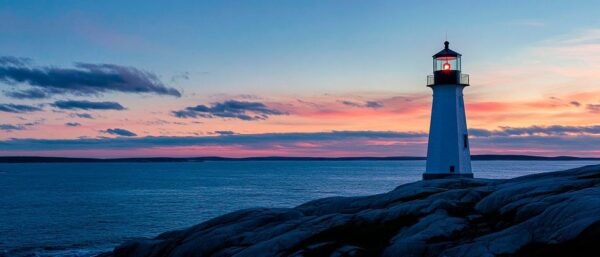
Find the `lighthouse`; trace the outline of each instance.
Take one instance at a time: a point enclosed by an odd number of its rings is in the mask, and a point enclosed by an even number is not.
[[[423,180],[452,177],[473,177],[470,159],[470,149],[463,96],[463,89],[469,85],[469,75],[461,73],[461,54],[449,49],[449,42],[445,41],[443,50],[433,56],[433,75],[429,75],[427,79],[427,86],[433,90],[433,98],[427,155],[426,170],[423,176]]]

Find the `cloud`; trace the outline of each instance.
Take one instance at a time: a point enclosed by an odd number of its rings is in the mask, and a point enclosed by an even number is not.
[[[365,106],[369,108],[378,108],[383,107],[383,104],[380,103],[375,101],[367,101]]]
[[[600,63],[592,61],[600,58],[600,29],[583,29],[574,30],[570,33],[553,35],[552,37],[536,42],[522,49],[517,49],[512,57],[502,61],[495,61],[491,67],[478,67],[478,84],[484,86],[490,90],[479,91],[480,96],[491,99],[505,94],[514,99],[518,98],[523,99],[535,97],[540,95],[555,94],[550,88],[563,88],[566,94],[573,93],[577,90],[582,91],[597,91],[597,83],[599,76]],[[515,87],[506,85],[528,85],[524,87],[518,87],[519,97],[510,96]],[[585,99],[560,97],[568,100],[564,106],[568,106],[569,100],[576,100],[583,104]],[[521,113],[529,111],[527,108],[516,112]],[[557,102],[548,104],[560,104]]]
[[[32,66],[29,59],[8,56],[0,57],[0,81],[10,85],[28,85],[34,88],[5,93],[8,97],[23,98],[42,98],[58,94],[89,95],[97,95],[108,92],[137,93],[150,93],[160,95],[168,95],[180,97],[181,93],[177,90],[163,84],[155,74],[131,67],[109,64],[76,63],[73,68],[64,68],[52,66]]]
[[[190,73],[188,72],[185,72],[171,76],[171,82],[176,83],[180,81],[187,80],[191,79],[190,78]]]
[[[66,101],[57,101],[52,104],[51,105],[60,109],[72,109],[93,110],[125,110],[125,107],[116,102],[97,102],[87,101],[83,100],[83,101],[68,100]]]
[[[10,132],[16,130],[25,130],[26,128],[25,126],[21,125],[4,124],[0,124],[0,130]]]
[[[371,108],[375,109],[383,107],[383,104],[379,102],[375,101],[368,101],[364,103],[364,104],[346,100],[343,100],[338,102],[348,106],[354,107]]]
[[[0,65],[3,66],[24,66],[29,65],[32,61],[32,60],[28,58],[9,56],[0,56]]]
[[[469,129],[468,132],[470,136],[483,137],[489,137],[493,135],[493,132],[489,130],[484,129],[472,128],[473,129]]]
[[[50,94],[46,91],[36,88],[31,88],[31,89],[12,91],[5,91],[4,94],[9,97],[19,99],[40,99],[49,98]]]
[[[34,126],[40,124],[44,121],[44,119],[40,119],[32,122],[30,122],[19,124],[0,124],[0,130],[8,132],[19,130],[24,130],[28,129],[28,127]]]
[[[100,132],[105,133],[112,135],[114,135],[126,137],[133,137],[138,135],[128,130],[119,128],[108,128],[110,129],[100,131]]]
[[[65,126],[74,127],[82,126],[80,125],[82,124],[75,122],[69,122],[65,123]]]
[[[213,134],[224,135],[234,135],[235,133],[235,132],[227,130],[225,131],[214,131]]]
[[[86,119],[94,119],[94,118],[91,114],[85,113],[74,113],[69,115],[72,117],[74,117]]]
[[[338,123],[353,124],[366,117],[370,119],[374,118],[381,122],[386,119],[392,120],[404,115],[403,119],[423,119],[424,115],[428,115],[431,110],[431,94],[412,94],[391,96],[388,94],[374,93],[367,95],[363,94],[361,97],[367,97],[374,100],[370,101],[348,100],[340,100],[340,96],[330,95],[319,96],[315,97],[307,97],[303,99],[291,98],[287,101],[281,100],[271,106],[292,115],[299,117],[313,119],[317,122],[324,122],[328,123],[334,120]],[[353,97],[351,96],[341,96],[342,97]],[[411,129],[414,128],[411,123]]]
[[[200,105],[189,107],[182,110],[172,112],[173,116],[181,118],[213,118],[217,117],[224,118],[232,118],[244,120],[263,120],[273,115],[285,115],[285,112],[270,108],[260,102],[252,102],[232,100],[226,100],[228,101],[214,103],[210,106]]]
[[[355,107],[360,107],[362,106],[358,103],[350,101],[344,100],[340,101],[340,103],[341,103],[348,106]]]
[[[540,126],[518,127],[509,127],[507,126],[501,127],[497,130],[475,129],[470,129],[469,133],[474,136],[481,137],[488,137],[495,136],[499,137],[518,136],[553,136],[576,135],[600,135],[600,125],[582,126],[571,126],[554,125],[550,126]]]
[[[581,105],[581,103],[577,101],[571,101],[570,104],[576,107],[580,107]]]
[[[8,104],[0,104],[0,112],[19,113],[23,113],[40,111],[43,109],[42,108],[34,106],[28,105]]]
[[[593,113],[600,113],[600,104],[588,104],[586,108],[587,108],[587,110]]]

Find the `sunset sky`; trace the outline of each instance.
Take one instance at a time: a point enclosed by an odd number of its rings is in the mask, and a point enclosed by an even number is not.
[[[470,74],[471,86],[464,90],[472,154],[525,154],[550,156],[563,155],[600,157],[600,1],[428,1],[409,3],[401,1],[25,1],[0,1],[0,155],[78,156],[93,157],[167,156],[425,156],[432,96],[431,88],[426,87],[426,76],[432,73],[431,56],[443,48],[443,41],[447,38],[452,49],[463,54],[463,72]]]

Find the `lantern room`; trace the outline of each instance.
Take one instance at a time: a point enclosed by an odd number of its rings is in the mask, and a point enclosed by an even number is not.
[[[434,71],[447,71],[451,70],[460,71],[461,69],[461,54],[449,49],[449,41],[444,41],[445,48],[433,56],[433,65]]]
[[[461,74],[461,54],[449,49],[449,42],[445,40],[444,45],[444,49],[433,55],[433,76],[428,76],[428,86],[440,85],[449,84],[460,84],[468,86],[468,75],[464,74]]]

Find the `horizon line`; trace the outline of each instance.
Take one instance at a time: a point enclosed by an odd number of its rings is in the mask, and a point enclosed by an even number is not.
[[[426,160],[426,156],[359,156],[325,157],[297,156],[263,156],[241,157],[206,156],[184,157],[170,157],[164,156],[142,157],[110,157],[106,158],[98,157],[72,157],[50,156],[0,156],[0,163],[33,163],[56,162],[125,162],[129,161],[134,162],[158,162],[215,161],[248,161],[259,160],[266,161],[289,160],[307,161],[316,160],[346,161],[359,160],[371,160],[375,161],[396,160]],[[489,160],[512,160],[516,161],[523,160],[561,160],[565,161],[572,160],[600,160],[600,157],[583,157],[563,155],[564,156],[548,156],[526,155],[498,154],[481,154],[479,155],[471,155],[472,159],[476,161]]]

